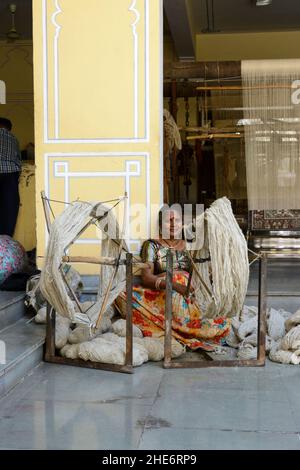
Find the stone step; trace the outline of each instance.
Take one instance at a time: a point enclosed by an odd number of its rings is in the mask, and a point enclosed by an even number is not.
[[[6,394],[15,386],[37,365],[42,361],[43,355],[43,347],[45,340],[45,326],[35,324],[32,318],[25,316],[18,321],[0,331],[0,397]]]
[[[13,324],[17,321],[21,319],[25,314],[25,309],[24,302],[25,292],[12,292],[0,291],[0,331],[8,326]]]

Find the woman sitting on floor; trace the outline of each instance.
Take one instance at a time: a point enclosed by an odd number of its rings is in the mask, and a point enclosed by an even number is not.
[[[166,275],[166,255],[170,248],[173,255],[173,281],[172,304],[173,308],[172,331],[173,337],[193,350],[200,348],[207,351],[213,351],[230,332],[230,320],[220,317],[213,319],[203,318],[202,312],[195,302],[193,295],[193,287],[190,288],[190,294],[186,296],[189,276],[191,266],[189,257],[186,251],[186,243],[182,236],[182,216],[175,209],[168,209],[159,213],[159,238],[155,240],[148,240],[143,243],[141,254],[142,261],[149,265],[141,271],[141,285],[133,287],[133,323],[140,328],[144,336],[155,337],[164,337],[164,326]],[[116,303],[122,313],[126,311],[126,293],[124,292],[118,298]],[[167,239],[161,236],[166,233],[170,234]]]

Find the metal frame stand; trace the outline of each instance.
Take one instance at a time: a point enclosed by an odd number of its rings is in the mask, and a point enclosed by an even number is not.
[[[163,366],[168,369],[173,368],[194,368],[217,367],[231,367],[242,366],[251,367],[264,366],[266,354],[265,351],[266,324],[267,296],[267,263],[268,253],[261,253],[258,259],[259,265],[258,309],[258,346],[256,359],[242,360],[214,360],[206,351],[198,351],[206,360],[198,361],[178,361],[172,360],[171,353],[172,329],[172,289],[173,267],[173,260],[172,253],[169,251],[167,255],[166,288],[165,324],[164,362]],[[300,254],[297,256],[300,258]]]
[[[55,340],[56,311],[47,303],[47,311],[46,338],[44,360],[51,363],[89,368],[130,374],[134,372],[133,367],[133,335],[132,312],[132,289],[133,285],[132,262],[132,253],[126,253],[126,290],[127,294],[126,307],[126,352],[125,365],[108,364],[89,361],[85,361],[80,359],[70,359],[56,355]]]

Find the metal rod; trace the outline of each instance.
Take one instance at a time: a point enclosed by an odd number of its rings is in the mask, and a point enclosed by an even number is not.
[[[168,250],[167,254],[166,271],[166,280],[165,303],[165,330],[164,353],[164,367],[168,367],[171,361],[171,356],[172,334],[172,290],[173,268],[173,258],[171,250]]]
[[[132,296],[133,286],[132,263],[132,254],[127,252],[126,257],[126,358],[125,365],[128,367],[133,367],[133,334],[132,313],[132,303],[133,299]]]
[[[46,204],[47,197],[46,199],[45,194],[45,192],[43,191],[41,191],[41,196],[43,207],[45,218],[47,229],[48,233],[50,233],[51,221],[50,219],[49,208]]]

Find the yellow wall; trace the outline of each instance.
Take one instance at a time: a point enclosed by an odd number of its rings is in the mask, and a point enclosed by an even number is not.
[[[130,204],[140,203],[146,206],[145,219],[149,225],[154,222],[151,203],[159,204],[162,200],[161,97],[160,77],[162,65],[161,31],[162,23],[162,2],[157,0],[70,0],[33,0],[35,96],[36,188],[38,254],[44,256],[46,235],[40,192],[44,190],[51,199],[70,201],[77,199],[99,201],[117,197],[129,190]],[[92,229],[73,248],[72,254],[95,255],[99,249],[96,231]],[[139,250],[139,243],[130,233],[130,249],[135,251]],[[54,203],[53,207],[56,215],[61,212],[63,205]],[[148,236],[150,232],[145,230],[144,236]],[[85,272],[92,272],[85,266]]]
[[[196,61],[215,61],[238,60],[265,59],[300,58],[300,31],[289,31],[287,32],[234,33],[198,34],[196,40]]]

